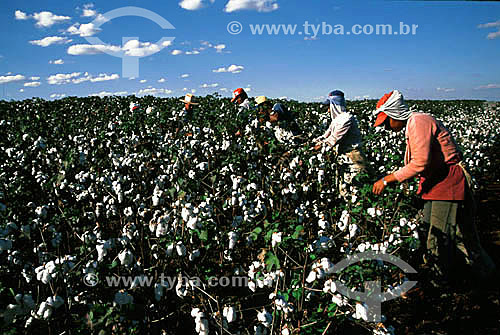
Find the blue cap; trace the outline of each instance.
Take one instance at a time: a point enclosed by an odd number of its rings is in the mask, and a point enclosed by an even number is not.
[[[321,103],[325,105],[330,105],[331,103],[345,107],[346,105],[345,101],[344,94],[342,91],[338,90],[333,90],[335,91],[330,92],[326,100]]]

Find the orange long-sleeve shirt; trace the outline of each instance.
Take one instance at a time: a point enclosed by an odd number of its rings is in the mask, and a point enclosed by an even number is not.
[[[420,176],[420,183],[418,192],[425,200],[464,200],[465,178],[461,167],[456,164],[462,160],[462,155],[449,131],[438,121],[430,115],[421,113],[413,113],[407,123],[405,134],[407,146],[405,156],[405,166],[394,173],[395,178],[400,182],[416,176]]]

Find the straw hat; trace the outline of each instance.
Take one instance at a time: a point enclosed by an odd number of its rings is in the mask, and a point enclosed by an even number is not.
[[[194,99],[195,101],[193,94],[188,93],[188,95],[187,93],[184,99],[180,99],[180,101],[185,103],[187,104],[198,105],[200,104],[193,101]]]

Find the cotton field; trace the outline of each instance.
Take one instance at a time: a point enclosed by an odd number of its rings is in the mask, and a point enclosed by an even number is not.
[[[393,265],[366,261],[336,274],[334,265],[351,254],[368,251],[390,253],[409,263],[419,246],[419,222],[415,182],[387,189],[382,197],[371,194],[372,185],[378,178],[402,166],[405,146],[404,132],[394,133],[372,127],[375,101],[351,101],[347,107],[359,120],[371,173],[351,177],[346,162],[331,149],[311,150],[312,141],[327,129],[330,115],[318,104],[282,101],[294,114],[302,132],[300,141],[287,140],[272,124],[259,122],[256,114],[247,119],[235,117],[237,109],[227,100],[214,95],[202,98],[193,115],[187,115],[178,99],[140,98],[133,97],[69,98],[54,101],[34,100],[0,102],[0,298],[1,332],[12,334],[32,333],[139,334],[146,333],[183,334],[322,334],[327,327],[332,331],[354,326],[373,334],[394,334],[393,315],[383,315],[380,323],[367,322],[367,305],[339,294],[335,280],[360,291],[367,280],[382,280],[384,291],[393,289],[412,278]],[[495,171],[487,151],[499,140],[500,107],[487,107],[481,101],[409,101],[411,108],[435,115],[450,129],[465,154],[465,160],[476,179]],[[131,278],[126,282],[110,285],[110,278]],[[348,191],[342,196],[339,187]]]

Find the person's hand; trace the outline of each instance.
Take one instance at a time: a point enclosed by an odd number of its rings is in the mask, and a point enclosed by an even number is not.
[[[313,150],[317,151],[321,149],[322,145],[321,143],[317,144],[315,146],[310,149]]]
[[[386,186],[387,185],[384,185],[383,179],[381,179],[374,183],[372,191],[374,194],[379,195],[383,192]]]

